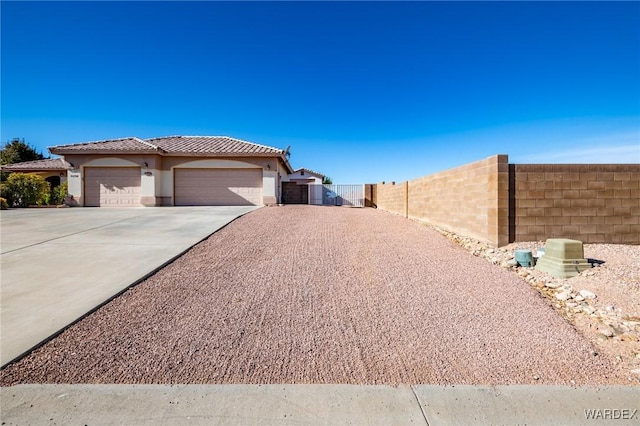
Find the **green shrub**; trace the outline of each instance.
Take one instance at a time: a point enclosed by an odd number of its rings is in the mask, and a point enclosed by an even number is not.
[[[68,184],[69,183],[65,182],[52,189],[51,194],[51,204],[55,205],[59,205],[63,204],[66,197],[68,193]]]
[[[0,196],[0,210],[7,210],[9,208],[8,205],[7,200],[5,198],[1,198]]]
[[[50,196],[50,184],[45,179],[38,175],[19,173],[12,173],[2,185],[0,188],[0,197],[5,198],[10,207],[26,207],[30,205],[40,205],[45,204]]]

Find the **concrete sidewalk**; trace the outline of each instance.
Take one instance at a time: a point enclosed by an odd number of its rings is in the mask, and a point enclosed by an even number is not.
[[[63,209],[26,209],[3,211],[0,215],[0,223],[2,234],[1,247],[1,364],[5,365],[130,286],[167,263],[239,216],[259,208],[258,207],[203,207],[119,208],[99,209],[85,208]]]
[[[1,421],[5,425],[22,424],[159,425],[209,425],[352,424],[488,425],[492,424],[561,425],[640,425],[640,388],[617,386],[578,388],[559,386],[441,386],[423,385],[411,386],[294,385],[20,385],[1,389]]]

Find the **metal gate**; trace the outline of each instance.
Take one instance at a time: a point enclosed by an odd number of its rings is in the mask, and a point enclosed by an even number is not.
[[[326,184],[324,185],[309,185],[309,204],[322,205],[348,206],[355,207],[365,207],[364,184],[346,185]]]

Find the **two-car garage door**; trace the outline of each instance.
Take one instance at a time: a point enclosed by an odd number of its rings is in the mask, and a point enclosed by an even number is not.
[[[174,173],[174,205],[179,206],[233,205],[259,205],[263,204],[262,191],[262,170],[257,168],[233,169],[209,169],[175,168]]]
[[[85,196],[84,205],[94,207],[127,207],[140,206],[141,190],[141,169],[138,167],[86,167],[84,178],[85,184],[84,192]]]
[[[226,168],[212,169],[176,168],[174,172],[174,206],[259,205],[263,204],[262,191],[262,170],[257,168],[232,169]],[[86,167],[84,175],[84,182],[85,206],[108,207],[132,207],[141,205],[141,169],[137,167]]]

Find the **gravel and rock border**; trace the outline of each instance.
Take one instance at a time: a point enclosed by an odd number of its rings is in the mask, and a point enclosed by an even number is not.
[[[533,267],[522,267],[515,259],[515,250],[530,250],[536,259],[539,255],[538,250],[544,249],[545,241],[532,241],[512,243],[504,247],[496,248],[479,240],[461,235],[436,227],[431,227],[436,230],[474,255],[485,259],[492,264],[503,268],[512,272],[520,277],[549,301],[556,311],[604,353],[608,354],[614,361],[622,374],[627,375],[630,383],[640,383],[640,246],[617,244],[584,244],[585,255],[592,264],[592,268],[582,272],[577,277],[562,279],[538,270]]]

